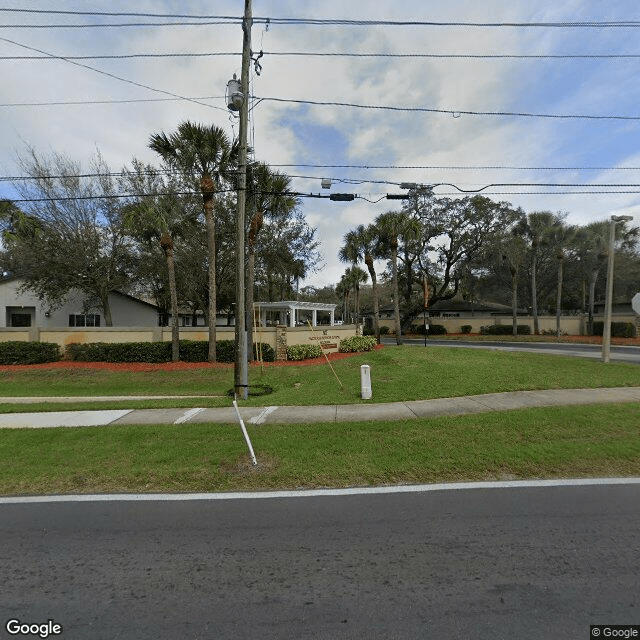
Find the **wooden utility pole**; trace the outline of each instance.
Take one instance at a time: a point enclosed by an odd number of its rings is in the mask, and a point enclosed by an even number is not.
[[[240,110],[239,136],[238,183],[236,231],[236,284],[235,329],[236,353],[234,373],[234,388],[236,396],[241,399],[246,399],[248,395],[248,356],[245,305],[245,211],[246,205],[248,114],[249,90],[249,72],[251,57],[252,0],[245,0],[245,10],[243,24],[243,43],[241,81],[242,102]]]

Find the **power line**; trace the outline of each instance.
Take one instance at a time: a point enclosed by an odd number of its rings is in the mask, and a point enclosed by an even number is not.
[[[507,28],[554,28],[569,29],[586,28],[590,29],[631,28],[640,28],[640,21],[633,20],[591,21],[540,21],[534,22],[516,21],[512,22],[442,21],[404,20],[372,20],[275,17],[256,17],[252,21],[258,24],[300,26],[337,26],[360,27],[383,26],[420,27]],[[6,9],[1,12],[16,12],[36,14],[89,16],[94,17],[136,17],[190,20],[195,22],[128,23],[77,25],[68,24],[54,25],[0,25],[0,28],[69,28],[139,26],[160,26],[220,24],[242,24],[242,16],[143,13],[123,12],[100,12],[49,10]]]
[[[431,108],[427,107],[407,107],[387,105],[373,105],[332,101],[318,101],[282,98],[252,96],[258,103],[263,101],[320,106],[333,106],[375,110],[384,110],[402,112],[414,112],[444,114],[458,118],[463,115],[480,116],[500,116],[534,118],[559,119],[615,120],[631,121],[640,120],[640,116],[614,115],[565,114],[549,114],[522,112],[476,111]]]
[[[0,107],[10,108],[13,107],[33,107],[64,106],[97,105],[116,104],[148,103],[153,102],[187,101],[194,102],[200,105],[202,100],[224,99],[224,96],[210,96],[191,98],[178,96],[173,98],[122,99],[118,100],[108,99],[110,100],[88,100],[66,101],[36,102],[38,103],[8,103],[0,104]],[[226,111],[224,109],[210,105],[202,105],[219,109]]]
[[[58,59],[73,65],[86,69],[113,79],[158,93],[195,103],[210,108],[219,109],[226,112],[225,109],[197,101],[193,99],[184,97],[165,90],[159,89],[121,77],[116,75],[79,62],[68,59],[15,41],[0,37],[0,40],[33,51],[40,53],[52,58]]]
[[[367,58],[431,59],[486,59],[493,60],[500,59],[533,60],[556,59],[636,59],[640,58],[640,54],[600,54],[596,53],[574,54],[484,54],[462,53],[458,54],[448,53],[395,53],[349,52],[271,51],[261,51],[266,56],[293,57],[334,57]],[[60,56],[68,60],[151,59],[225,57],[240,56],[242,52],[236,51],[221,52],[181,53],[176,52],[97,55],[80,55]],[[0,60],[34,60],[51,60],[52,56],[0,56]]]

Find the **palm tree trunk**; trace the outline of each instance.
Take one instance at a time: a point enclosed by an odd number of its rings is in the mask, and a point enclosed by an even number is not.
[[[531,295],[532,307],[533,323],[534,335],[539,335],[539,324],[537,302],[537,245],[532,248],[532,262],[531,285]]]
[[[563,280],[563,266],[564,260],[559,258],[558,277],[557,295],[556,304],[556,334],[558,338],[561,333],[560,319],[561,317],[562,290]]]
[[[179,362],[179,323],[175,271],[175,267],[173,257],[173,252],[167,253],[167,264],[171,303],[172,323],[172,362]]]
[[[594,314],[595,294],[595,289],[599,270],[592,270],[591,277],[589,283],[589,290],[588,313],[588,334],[593,335]]]
[[[373,325],[375,337],[378,344],[380,343],[379,314],[379,305],[377,287],[377,278],[373,262],[373,259],[371,255],[365,255],[365,261],[371,278],[372,284],[373,308]]]
[[[517,294],[517,270],[513,270],[512,275],[512,323],[513,335],[517,337],[517,303],[518,299]]]
[[[392,273],[392,283],[394,295],[394,314],[395,320],[396,342],[397,346],[402,344],[400,315],[399,300],[398,267],[397,269],[397,241],[392,247],[391,251]]]
[[[210,187],[214,182],[210,179],[202,178],[203,192],[203,207],[205,219],[209,259],[208,270],[208,313],[209,337],[208,358],[209,362],[216,362],[216,320],[217,316],[216,295],[217,291],[216,284],[216,250],[215,219],[213,209],[213,191]],[[235,321],[240,321],[237,317]]]
[[[160,243],[165,255],[167,263],[168,281],[170,296],[172,323],[171,325],[172,331],[172,362],[179,362],[179,325],[177,295],[176,279],[175,274],[175,266],[173,256],[173,240],[169,232],[165,230],[160,239]]]

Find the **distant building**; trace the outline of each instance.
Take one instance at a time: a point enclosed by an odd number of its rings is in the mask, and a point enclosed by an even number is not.
[[[61,327],[98,327],[105,326],[103,314],[98,308],[87,306],[80,292],[70,293],[57,309],[48,309],[33,292],[19,290],[24,281],[16,276],[0,280],[0,327],[27,327],[38,326],[42,328]],[[134,297],[117,291],[112,291],[109,295],[113,327],[140,327],[159,326],[159,310],[157,306]]]

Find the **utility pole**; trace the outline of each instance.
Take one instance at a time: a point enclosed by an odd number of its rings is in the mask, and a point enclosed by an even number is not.
[[[251,54],[252,0],[245,0],[245,10],[243,24],[243,42],[241,84],[242,102],[240,110],[239,135],[238,186],[236,230],[236,291],[235,324],[236,355],[234,373],[234,390],[237,397],[241,399],[248,399],[248,356],[245,305],[245,217],[247,174],[247,142],[248,120],[249,82],[249,73]]]

